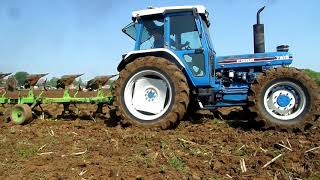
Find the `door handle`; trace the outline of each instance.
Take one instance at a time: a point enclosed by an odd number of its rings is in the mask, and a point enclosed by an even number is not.
[[[200,54],[204,52],[204,49],[202,48],[197,48],[199,49],[195,49],[195,54]]]

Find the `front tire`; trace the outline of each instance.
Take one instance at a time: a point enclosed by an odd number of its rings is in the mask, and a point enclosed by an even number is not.
[[[320,90],[316,83],[307,75],[302,71],[292,68],[278,68],[276,69],[268,70],[260,75],[255,83],[251,87],[251,92],[248,98],[251,103],[250,110],[257,114],[257,120],[261,122],[264,126],[264,128],[271,128],[281,130],[286,130],[290,131],[298,129],[302,131],[311,126],[316,120],[319,113],[317,109],[320,102]]]
[[[126,65],[126,67],[121,71],[118,79],[115,84],[115,98],[114,105],[116,109],[116,113],[122,120],[122,124],[134,125],[142,127],[160,127],[163,129],[167,129],[178,124],[179,121],[183,118],[189,103],[189,88],[185,77],[180,69],[173,63],[161,57],[148,56],[146,57],[141,57]]]

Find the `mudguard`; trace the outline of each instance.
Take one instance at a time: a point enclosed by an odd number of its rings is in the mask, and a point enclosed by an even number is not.
[[[177,68],[184,69],[185,67],[185,66],[179,57],[171,51],[165,48],[157,48],[153,49],[143,50],[132,51],[125,55],[119,64],[117,68],[118,71],[120,72],[126,65],[134,60],[139,57],[148,56],[152,56],[161,57],[165,58],[174,63],[179,67]]]

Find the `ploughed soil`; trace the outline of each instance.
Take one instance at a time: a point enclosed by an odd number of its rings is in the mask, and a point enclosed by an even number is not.
[[[62,110],[62,106],[53,104],[42,106],[50,115],[39,117],[27,125],[15,125],[11,122],[0,121],[0,179],[233,179],[308,179],[320,179],[320,133],[320,125],[315,126],[306,132],[287,133],[270,130],[264,131],[257,129],[250,122],[231,120],[242,115],[241,111],[231,117],[221,115],[217,117],[200,112],[192,117],[186,117],[175,129],[167,130],[153,130],[134,127],[122,127],[116,122],[103,116],[97,118],[85,116],[72,120],[68,117],[56,118]],[[81,111],[94,111],[96,105],[78,105]],[[10,105],[0,108],[2,121],[9,110]],[[227,114],[228,109],[221,114]]]

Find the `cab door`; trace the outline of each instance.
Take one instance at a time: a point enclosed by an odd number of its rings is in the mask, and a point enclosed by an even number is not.
[[[190,13],[180,13],[172,14],[165,19],[168,21],[166,28],[166,32],[168,32],[166,38],[166,43],[167,47],[175,53],[183,62],[185,66],[185,70],[189,77],[195,87],[204,87],[210,84],[208,59],[209,51],[201,32],[201,26],[199,16],[197,19],[191,11]]]

